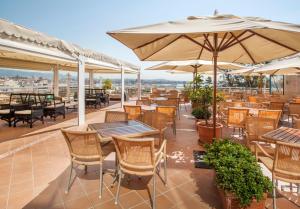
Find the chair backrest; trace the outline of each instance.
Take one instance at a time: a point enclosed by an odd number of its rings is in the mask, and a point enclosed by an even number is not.
[[[105,116],[105,122],[107,123],[112,122],[127,121],[128,121],[128,113],[119,111],[106,111]]]
[[[252,102],[255,103],[257,102],[257,97],[253,96],[249,96],[248,99],[248,101],[252,103]]]
[[[138,175],[150,175],[154,173],[155,165],[155,157],[154,138],[130,138],[118,136],[113,136],[113,139],[119,163],[120,169],[124,172],[129,174]]]
[[[167,107],[168,106],[174,106],[179,107],[179,98],[168,98],[168,100],[166,100]]]
[[[150,106],[151,105],[151,101],[148,99],[140,99],[142,100],[138,100],[136,101],[136,105],[145,105]]]
[[[289,106],[289,114],[295,114],[299,115],[300,118],[300,103],[290,103]]]
[[[294,118],[294,128],[300,129],[300,118]]]
[[[70,153],[71,156],[80,159],[100,159],[101,162],[102,160],[102,153],[100,145],[100,140],[96,131],[77,131],[61,129],[61,131],[64,137],[69,149]]]
[[[300,98],[294,98],[293,101],[293,103],[300,103]]]
[[[136,120],[140,119],[142,111],[141,106],[129,105],[124,105],[123,108],[124,106],[124,110],[127,114],[128,112],[128,119],[131,120]]]
[[[167,126],[168,119],[168,115],[164,114],[164,113],[148,111],[145,111],[143,117],[143,122],[148,125],[153,127],[159,130],[162,130],[166,128]]]
[[[249,113],[249,109],[235,108],[229,108],[228,110],[228,114],[227,125],[238,127],[242,128],[245,127],[246,118],[247,118]]]
[[[176,107],[174,106],[157,106],[156,109],[157,112],[165,114],[168,116],[168,122],[173,122],[175,120],[176,116]]]
[[[275,178],[286,182],[295,183],[300,183],[300,145],[298,144],[281,142],[277,142],[276,145],[275,157],[273,169],[273,174],[275,174]]]
[[[268,132],[276,129],[276,123],[274,119],[268,118],[251,117],[247,117],[246,122],[246,138],[247,146],[250,146],[251,141],[260,141],[261,139],[260,137],[264,134]]]
[[[275,123],[276,127],[277,128],[281,115],[282,111],[280,110],[259,110],[258,115],[258,117],[263,118],[269,118],[274,119],[276,124]]]
[[[270,106],[269,109],[274,110],[283,110],[284,106],[284,102],[270,102]]]

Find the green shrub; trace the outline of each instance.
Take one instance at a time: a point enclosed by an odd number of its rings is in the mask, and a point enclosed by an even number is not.
[[[194,109],[193,110],[191,114],[196,118],[199,119],[203,119],[208,120],[211,116],[211,114],[209,110],[205,108],[199,107],[198,107]]]
[[[239,144],[234,143],[227,140],[218,140],[209,145],[206,145],[207,153],[205,160],[209,165],[213,166],[216,172],[216,178],[218,187],[226,192],[233,193],[238,199],[242,207],[246,206],[250,204],[253,198],[255,198],[259,201],[263,198],[263,194],[272,190],[272,184],[270,180],[265,176],[263,174],[260,167],[256,161],[255,157],[252,154],[247,148]]]

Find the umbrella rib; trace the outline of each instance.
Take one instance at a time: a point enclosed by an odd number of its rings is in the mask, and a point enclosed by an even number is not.
[[[255,65],[256,63],[256,62],[248,50],[240,41],[241,40],[237,40],[239,39],[231,32],[230,31],[231,34],[237,42],[244,50],[250,58]]]
[[[232,41],[233,37],[232,35],[224,42],[223,46],[220,46],[219,47],[220,50],[218,51],[222,50],[224,47],[225,45],[226,47],[228,43]]]
[[[242,42],[247,39],[251,38],[251,37],[255,35],[253,34],[250,35],[245,37],[239,40],[241,42]],[[226,49],[227,49],[237,44],[237,42],[233,43],[233,41],[230,45],[226,46],[225,50]]]
[[[226,32],[223,37],[218,47],[218,52],[220,49],[220,48],[222,45],[224,41],[228,34],[228,32]]]
[[[166,35],[165,35],[161,37],[159,37],[153,40],[143,44],[133,49],[133,50],[137,50],[138,49],[146,46],[160,40],[165,38],[169,36],[169,34],[168,34]]]
[[[235,45],[236,44],[235,40],[236,41],[234,36],[233,36],[231,32],[231,36],[228,41],[225,42],[223,46],[220,46],[221,50],[227,49],[229,45],[230,46],[231,44]],[[237,36],[235,37],[239,38],[247,32],[247,30],[244,31]]]
[[[275,40],[265,36],[256,32],[252,30],[250,30],[250,32],[260,37],[276,44],[283,47],[295,52],[297,52],[299,51],[295,49],[286,45]]]
[[[149,58],[160,51],[168,46],[179,39],[180,38],[183,36],[181,35],[177,37],[166,45],[156,51],[155,51],[149,55],[142,59],[141,60],[143,61]]]
[[[206,41],[205,43],[207,43],[207,44],[213,52],[214,49],[212,45],[208,39],[209,35],[210,34],[203,34],[204,37]]]
[[[204,48],[202,47],[198,56],[197,59],[200,59],[201,56]]]
[[[204,45],[198,42],[190,37],[186,35],[181,35],[184,37],[185,37],[194,43],[202,47],[211,52],[211,49],[210,49]]]

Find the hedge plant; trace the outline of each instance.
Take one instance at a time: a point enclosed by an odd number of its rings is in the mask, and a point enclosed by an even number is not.
[[[239,144],[232,142],[228,140],[215,140],[212,144],[206,145],[207,153],[205,160],[209,165],[213,166],[216,172],[216,179],[218,188],[222,189],[227,193],[232,193],[239,201],[241,207],[244,207],[250,204],[254,198],[259,202],[263,197],[264,193],[272,191],[272,182],[265,176],[263,174],[260,167],[256,161],[255,157],[252,154],[247,148]]]

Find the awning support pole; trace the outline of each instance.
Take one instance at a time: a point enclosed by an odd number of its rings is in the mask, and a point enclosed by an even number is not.
[[[93,71],[90,71],[89,74],[89,88],[91,88],[91,90],[94,86],[94,75]]]
[[[78,124],[79,126],[84,124],[85,122],[85,61],[83,56],[79,55],[78,62],[78,76],[77,74],[78,80]]]
[[[139,101],[141,98],[141,70],[139,70],[139,72],[137,74],[137,95]]]
[[[59,73],[58,66],[55,66],[53,69],[53,93],[55,96],[59,96]]]
[[[68,71],[67,76],[67,82],[66,95],[69,102],[70,100],[70,91],[71,79],[71,75]]]
[[[121,107],[123,108],[124,103],[125,99],[125,96],[124,98],[125,91],[124,86],[125,88],[124,81],[124,69],[121,65]]]

